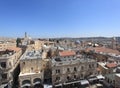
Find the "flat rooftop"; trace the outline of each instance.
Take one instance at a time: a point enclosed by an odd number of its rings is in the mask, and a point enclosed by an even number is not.
[[[17,52],[21,50],[21,48],[15,47],[10,47],[4,50],[1,50],[0,53],[0,58],[10,57],[11,56]]]
[[[0,44],[7,44],[12,43],[16,43],[16,40],[10,40],[12,41],[6,40],[0,40]]]
[[[94,52],[106,55],[116,56],[120,55],[120,52],[117,50],[112,49],[103,47],[94,47],[90,48],[87,48],[86,50],[87,52],[91,51],[95,51]]]
[[[40,72],[36,72],[28,73],[20,73],[19,77],[20,76],[25,76],[37,74],[40,74],[42,72],[38,71]]]
[[[85,58],[81,57],[83,58],[71,57],[67,57],[65,58],[56,58],[52,59],[52,65],[55,66],[53,65],[59,66],[64,65],[75,64],[79,63],[77,64],[81,63],[85,63],[88,62],[89,63],[96,62],[97,63],[94,59],[90,58]]]
[[[0,51],[0,59],[3,59],[4,57],[4,59],[9,57],[13,55],[15,52],[12,50],[2,50],[4,51]]]
[[[42,59],[42,54],[40,50],[38,51],[33,51],[35,50],[31,51],[26,51],[20,59],[22,60],[31,59]]]

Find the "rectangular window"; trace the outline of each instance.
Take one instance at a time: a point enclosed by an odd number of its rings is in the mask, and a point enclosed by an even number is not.
[[[2,75],[2,79],[7,79],[7,74],[2,74],[1,77]]]
[[[70,79],[70,77],[68,75],[67,78],[68,82]]]
[[[77,78],[75,74],[74,77],[75,80]]]
[[[81,70],[84,70],[84,68],[85,67],[81,66]]]
[[[76,67],[74,67],[74,71],[77,71]]]
[[[60,69],[56,69],[56,73],[60,73]]]
[[[89,68],[91,68],[91,65],[89,65]]]
[[[33,67],[31,67],[31,72],[33,72]]]
[[[83,77],[83,74],[81,74],[81,77]]]
[[[6,68],[6,62],[1,62],[1,66],[2,68]]]
[[[60,79],[60,77],[56,77],[56,81],[59,81]]]
[[[70,70],[71,69],[67,68],[67,71],[70,72]]]

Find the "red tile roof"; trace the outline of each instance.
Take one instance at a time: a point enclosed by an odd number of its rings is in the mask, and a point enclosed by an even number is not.
[[[109,68],[113,68],[117,66],[117,64],[115,63],[108,63],[105,65]]]
[[[96,47],[92,48],[89,48],[85,51],[89,52],[91,50],[95,50],[95,52],[100,53],[101,52],[106,53],[110,53],[114,54],[119,55],[120,53],[118,50],[114,50],[109,48],[101,47]]]
[[[8,50],[13,50],[17,52],[21,50],[21,48],[15,47],[9,47]]]
[[[75,52],[73,51],[63,51],[58,53],[60,54],[58,55],[63,56],[74,56],[75,54]]]

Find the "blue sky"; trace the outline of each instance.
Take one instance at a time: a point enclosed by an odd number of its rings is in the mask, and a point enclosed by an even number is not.
[[[0,0],[0,36],[15,37],[21,37],[25,34],[23,33],[26,32],[32,37],[82,37],[101,36],[119,36],[120,34],[120,0]]]

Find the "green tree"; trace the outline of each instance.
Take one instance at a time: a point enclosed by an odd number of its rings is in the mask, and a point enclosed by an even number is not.
[[[19,47],[19,45],[21,42],[21,38],[17,38],[16,43],[17,43],[17,47]]]

